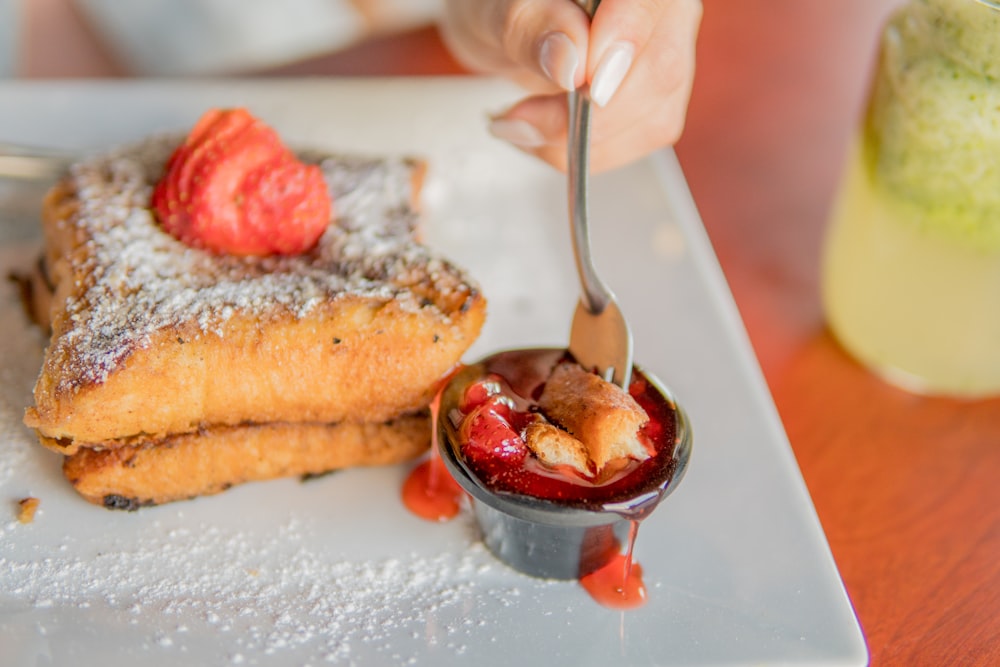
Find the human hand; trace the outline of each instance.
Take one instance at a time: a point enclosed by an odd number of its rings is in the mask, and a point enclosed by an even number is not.
[[[618,167],[677,141],[683,128],[694,72],[695,42],[702,11],[700,0],[602,0],[591,22],[574,0],[446,0],[441,32],[452,53],[465,65],[473,70],[505,76],[526,88],[531,95],[492,119],[490,132],[561,169],[565,170],[568,114],[565,92],[588,84],[593,102],[590,162],[594,172]]]

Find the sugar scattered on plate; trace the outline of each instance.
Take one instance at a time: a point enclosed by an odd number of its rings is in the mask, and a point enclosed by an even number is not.
[[[259,534],[206,524],[165,530],[160,538],[151,537],[158,525],[142,531],[141,545],[124,546],[116,540],[92,554],[47,549],[35,560],[0,557],[0,598],[27,602],[34,610],[75,609],[115,618],[115,622],[149,634],[143,640],[152,651],[184,651],[188,642],[216,636],[218,645],[227,648],[232,664],[241,664],[250,656],[308,655],[317,660],[336,662],[349,659],[358,647],[398,657],[392,663],[404,665],[407,652],[399,646],[401,636],[416,645],[435,645],[460,655],[466,650],[468,635],[484,628],[464,614],[481,599],[512,605],[521,593],[516,587],[491,588],[489,574],[496,566],[479,541],[470,541],[466,548],[430,556],[413,553],[377,560],[342,560],[307,545],[310,526],[291,518],[269,540]],[[430,627],[444,618],[452,619],[436,630]]]

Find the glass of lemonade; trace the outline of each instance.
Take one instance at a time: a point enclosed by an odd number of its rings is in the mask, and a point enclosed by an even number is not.
[[[823,299],[828,321],[839,342],[855,357],[894,384],[921,393],[974,397],[1000,395],[1000,0],[910,0],[892,16],[883,34],[879,59],[861,130],[853,145],[826,239],[822,279]]]

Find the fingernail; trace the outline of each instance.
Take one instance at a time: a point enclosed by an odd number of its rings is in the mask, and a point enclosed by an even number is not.
[[[624,42],[617,42],[609,47],[597,69],[590,85],[590,96],[592,101],[599,106],[605,106],[617,90],[627,74],[632,64],[635,50],[632,44]]]
[[[530,148],[542,146],[545,142],[543,135],[537,128],[523,120],[515,119],[493,119],[489,126],[490,133],[496,137],[521,147]]]
[[[548,78],[561,88],[568,91],[575,89],[574,79],[579,63],[579,58],[574,43],[565,33],[555,32],[548,35],[542,43],[539,53],[540,66]]]

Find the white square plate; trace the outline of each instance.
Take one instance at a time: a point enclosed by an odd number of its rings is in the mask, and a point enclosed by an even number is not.
[[[479,543],[468,512],[449,524],[428,524],[408,514],[398,499],[406,467],[347,471],[307,482],[283,480],[236,487],[221,495],[123,514],[83,503],[61,476],[59,456],[42,449],[20,420],[38,369],[44,340],[25,320],[12,284],[0,291],[0,602],[0,665],[226,664],[508,664],[623,665],[861,665],[868,661],[864,640],[732,300],[674,157],[668,152],[592,180],[592,236],[596,263],[633,325],[637,361],[672,388],[694,423],[694,452],[688,474],[676,491],[641,528],[636,549],[651,597],[638,611],[616,612],[596,605],[577,584],[530,580],[495,562]],[[477,275],[490,302],[488,322],[469,359],[508,347],[564,344],[578,291],[570,246],[563,176],[486,135],[487,116],[517,99],[517,91],[503,83],[481,79],[317,80],[290,81],[0,83],[0,140],[92,151],[155,131],[188,127],[209,106],[245,105],[293,142],[364,153],[417,153],[431,160],[425,195],[427,240]],[[29,266],[38,247],[34,204],[39,190],[0,180],[0,271]],[[33,524],[16,522],[16,500],[31,495],[42,500]]]

